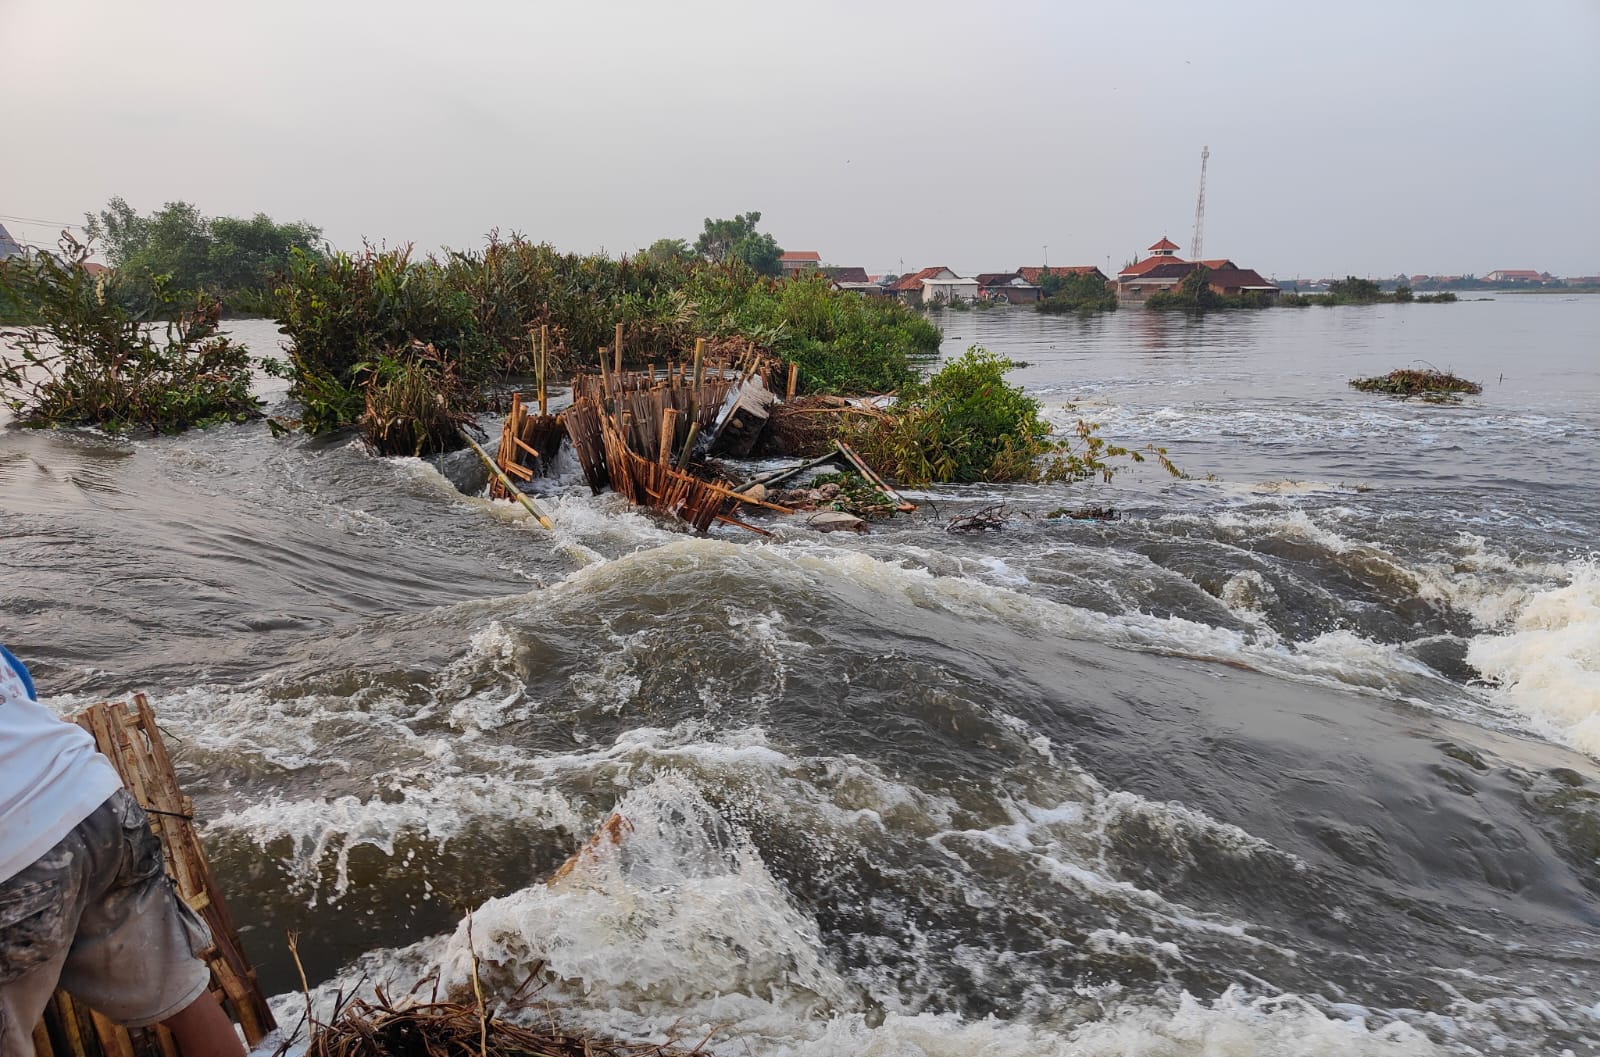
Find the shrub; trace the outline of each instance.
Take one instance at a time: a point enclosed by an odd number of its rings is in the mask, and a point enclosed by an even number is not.
[[[1355,379],[1348,382],[1351,386],[1365,392],[1375,392],[1402,397],[1416,396],[1437,402],[1459,398],[1462,393],[1477,395],[1482,392],[1482,385],[1445,372],[1429,369],[1413,369],[1396,369],[1386,375]]]
[[[1116,294],[1097,273],[1053,272],[1047,269],[1040,276],[1041,300],[1035,305],[1038,312],[1059,314],[1073,312],[1114,311],[1117,306]]]
[[[869,465],[905,484],[918,485],[934,482],[1076,481],[1099,475],[1109,481],[1115,472],[1110,459],[1121,457],[1142,463],[1145,454],[1106,443],[1094,424],[1079,420],[1071,438],[1054,438],[1037,401],[1004,379],[1016,364],[975,345],[924,382],[905,387],[890,415],[880,418],[850,418],[844,432]],[[1148,449],[1169,472],[1177,473],[1162,449]]]
[[[799,367],[803,389],[813,392],[892,392],[916,381],[918,363],[937,352],[943,334],[935,324],[897,301],[832,290],[825,275],[811,274],[781,281],[762,278],[736,268],[726,266],[697,269],[688,289],[702,327],[716,335],[736,334],[748,337]]]
[[[421,456],[459,448],[459,429],[471,421],[470,409],[476,396],[463,384],[457,366],[431,346],[414,344],[404,350],[382,356],[368,374],[363,386],[364,406],[359,422],[363,438],[370,449],[379,454]]]
[[[450,362],[464,384],[473,385],[488,377],[497,354],[481,333],[470,293],[453,286],[437,262],[411,260],[409,248],[379,251],[369,247],[359,254],[338,253],[322,258],[295,251],[274,292],[275,317],[290,340],[288,376],[294,381],[289,394],[303,405],[302,426],[313,434],[352,424],[364,405],[361,390],[382,355],[417,344],[433,346],[440,357]]]
[[[247,350],[217,333],[222,305],[202,295],[169,295],[160,281],[151,286],[148,312],[130,310],[119,297],[112,278],[91,275],[84,267],[90,250],[68,235],[62,235],[60,255],[42,254],[0,270],[0,300],[26,306],[30,325],[4,334],[17,350],[17,358],[0,358],[0,399],[27,426],[93,425],[116,431],[138,427],[172,433],[224,421],[241,421],[260,415],[259,401],[250,394],[251,374]],[[158,315],[168,320],[159,327],[150,321]]]

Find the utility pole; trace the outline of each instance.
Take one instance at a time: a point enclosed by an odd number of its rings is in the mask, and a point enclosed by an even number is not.
[[[1045,270],[1048,271],[1048,244],[1042,246],[1043,254],[1043,265]]]
[[[1202,155],[1202,162],[1195,218],[1190,253],[1190,260],[1199,260],[1203,245],[1203,236],[1205,205],[1205,194],[1207,163],[1209,158],[1209,146],[1203,146]]]

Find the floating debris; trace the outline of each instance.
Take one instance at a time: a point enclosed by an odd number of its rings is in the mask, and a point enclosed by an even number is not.
[[[1045,515],[1046,520],[1060,520],[1060,519],[1109,521],[1120,520],[1120,515],[1114,507],[1086,507],[1075,509],[1060,507]]]
[[[1431,402],[1457,402],[1461,393],[1476,395],[1482,392],[1482,385],[1449,373],[1431,369],[1398,369],[1386,375],[1350,380],[1349,386],[1365,392],[1374,392],[1406,398],[1416,396]]]
[[[945,527],[948,533],[966,533],[987,531],[1001,529],[1014,518],[1006,504],[996,503],[966,514],[952,518]]]

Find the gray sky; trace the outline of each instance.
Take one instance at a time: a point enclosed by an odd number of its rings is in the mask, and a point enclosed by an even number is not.
[[[1202,144],[1211,146],[1204,251],[1280,277],[1533,268],[1560,274],[1600,274],[1600,4],[1597,0],[1206,3],[749,2],[240,2],[0,0],[0,99],[4,99],[0,218],[24,241],[52,241],[51,228],[8,218],[76,221],[118,193],[142,211],[182,198],[210,213],[311,220],[345,248],[366,237],[427,247],[476,245],[496,225],[573,250],[629,251],[667,235],[694,239],[704,218],[756,209],[781,244],[875,272],[943,263],[964,273],[1041,263],[1120,265],[1165,233],[1189,251]]]

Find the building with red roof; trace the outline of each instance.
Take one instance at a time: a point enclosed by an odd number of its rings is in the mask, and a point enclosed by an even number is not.
[[[1241,268],[1227,258],[1187,261],[1177,255],[1179,247],[1164,235],[1158,242],[1149,247],[1149,256],[1125,268],[1118,273],[1116,284],[1119,305],[1141,305],[1150,294],[1174,291],[1189,274],[1199,268],[1207,269],[1207,286],[1223,296],[1237,296],[1246,292],[1261,293],[1274,301],[1280,292],[1277,286],[1253,270]]]
[[[785,251],[780,256],[779,261],[783,276],[787,277],[801,272],[818,270],[821,265],[820,253],[813,251]]]

